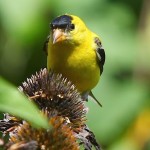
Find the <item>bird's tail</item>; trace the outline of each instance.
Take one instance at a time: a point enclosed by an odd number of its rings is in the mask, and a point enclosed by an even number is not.
[[[82,93],[82,98],[87,101],[89,96],[90,98],[91,96],[92,100],[94,100],[101,108],[102,106],[102,105],[95,97],[92,92],[93,91],[90,91]]]

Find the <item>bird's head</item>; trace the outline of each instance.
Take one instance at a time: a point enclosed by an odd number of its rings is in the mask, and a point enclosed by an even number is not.
[[[51,27],[51,36],[52,42],[53,44],[66,41],[67,42],[73,43],[78,42],[82,40],[82,38],[84,38],[86,32],[85,32],[87,29],[84,23],[79,17],[71,15],[61,15],[63,16],[59,16],[52,21],[50,25]]]

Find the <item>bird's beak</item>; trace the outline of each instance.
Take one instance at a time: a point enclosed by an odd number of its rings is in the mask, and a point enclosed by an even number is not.
[[[62,41],[66,39],[66,36],[65,36],[63,31],[60,29],[54,29],[53,32],[52,39],[53,37],[52,41],[53,39],[53,44],[57,43],[58,42]]]

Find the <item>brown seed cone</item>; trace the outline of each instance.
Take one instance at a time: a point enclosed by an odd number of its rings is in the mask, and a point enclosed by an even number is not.
[[[22,125],[21,123],[10,135],[9,141],[6,146],[6,149],[11,150],[19,150],[17,149],[24,150],[22,149],[28,150],[32,149],[33,150],[59,150],[57,149],[64,150],[78,150],[79,148],[79,146],[77,142],[77,138],[75,137],[75,133],[72,131],[70,127],[66,122],[63,117],[56,116],[49,119],[49,123],[51,124],[53,128],[48,130],[49,129],[37,129],[33,128],[30,124],[24,121]]]
[[[54,74],[52,71],[48,72],[47,69],[44,69],[34,75],[32,75],[32,77],[22,84],[23,85],[19,87],[19,90],[23,92],[38,105],[40,109],[45,109],[50,112],[54,110],[56,114],[53,115],[61,116],[65,118],[68,118],[68,120],[74,129],[77,130],[85,123],[85,116],[87,112],[87,109],[80,95],[73,84],[65,78],[63,78],[61,74]]]

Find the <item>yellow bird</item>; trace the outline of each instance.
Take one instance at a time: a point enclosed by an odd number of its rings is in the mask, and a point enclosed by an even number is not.
[[[82,95],[85,100],[87,100],[89,94],[89,96],[91,96],[101,107],[101,105],[94,96],[91,91],[96,85],[98,82],[103,71],[103,66],[105,62],[105,52],[103,48],[100,40],[98,36],[87,28],[83,21],[78,17],[73,15],[69,15],[65,15],[59,16],[52,21],[50,25],[51,27],[50,35],[49,35],[45,44],[44,48],[47,53],[47,66],[48,70],[52,70],[57,73],[61,73],[62,75],[70,80],[76,86],[78,90]]]

